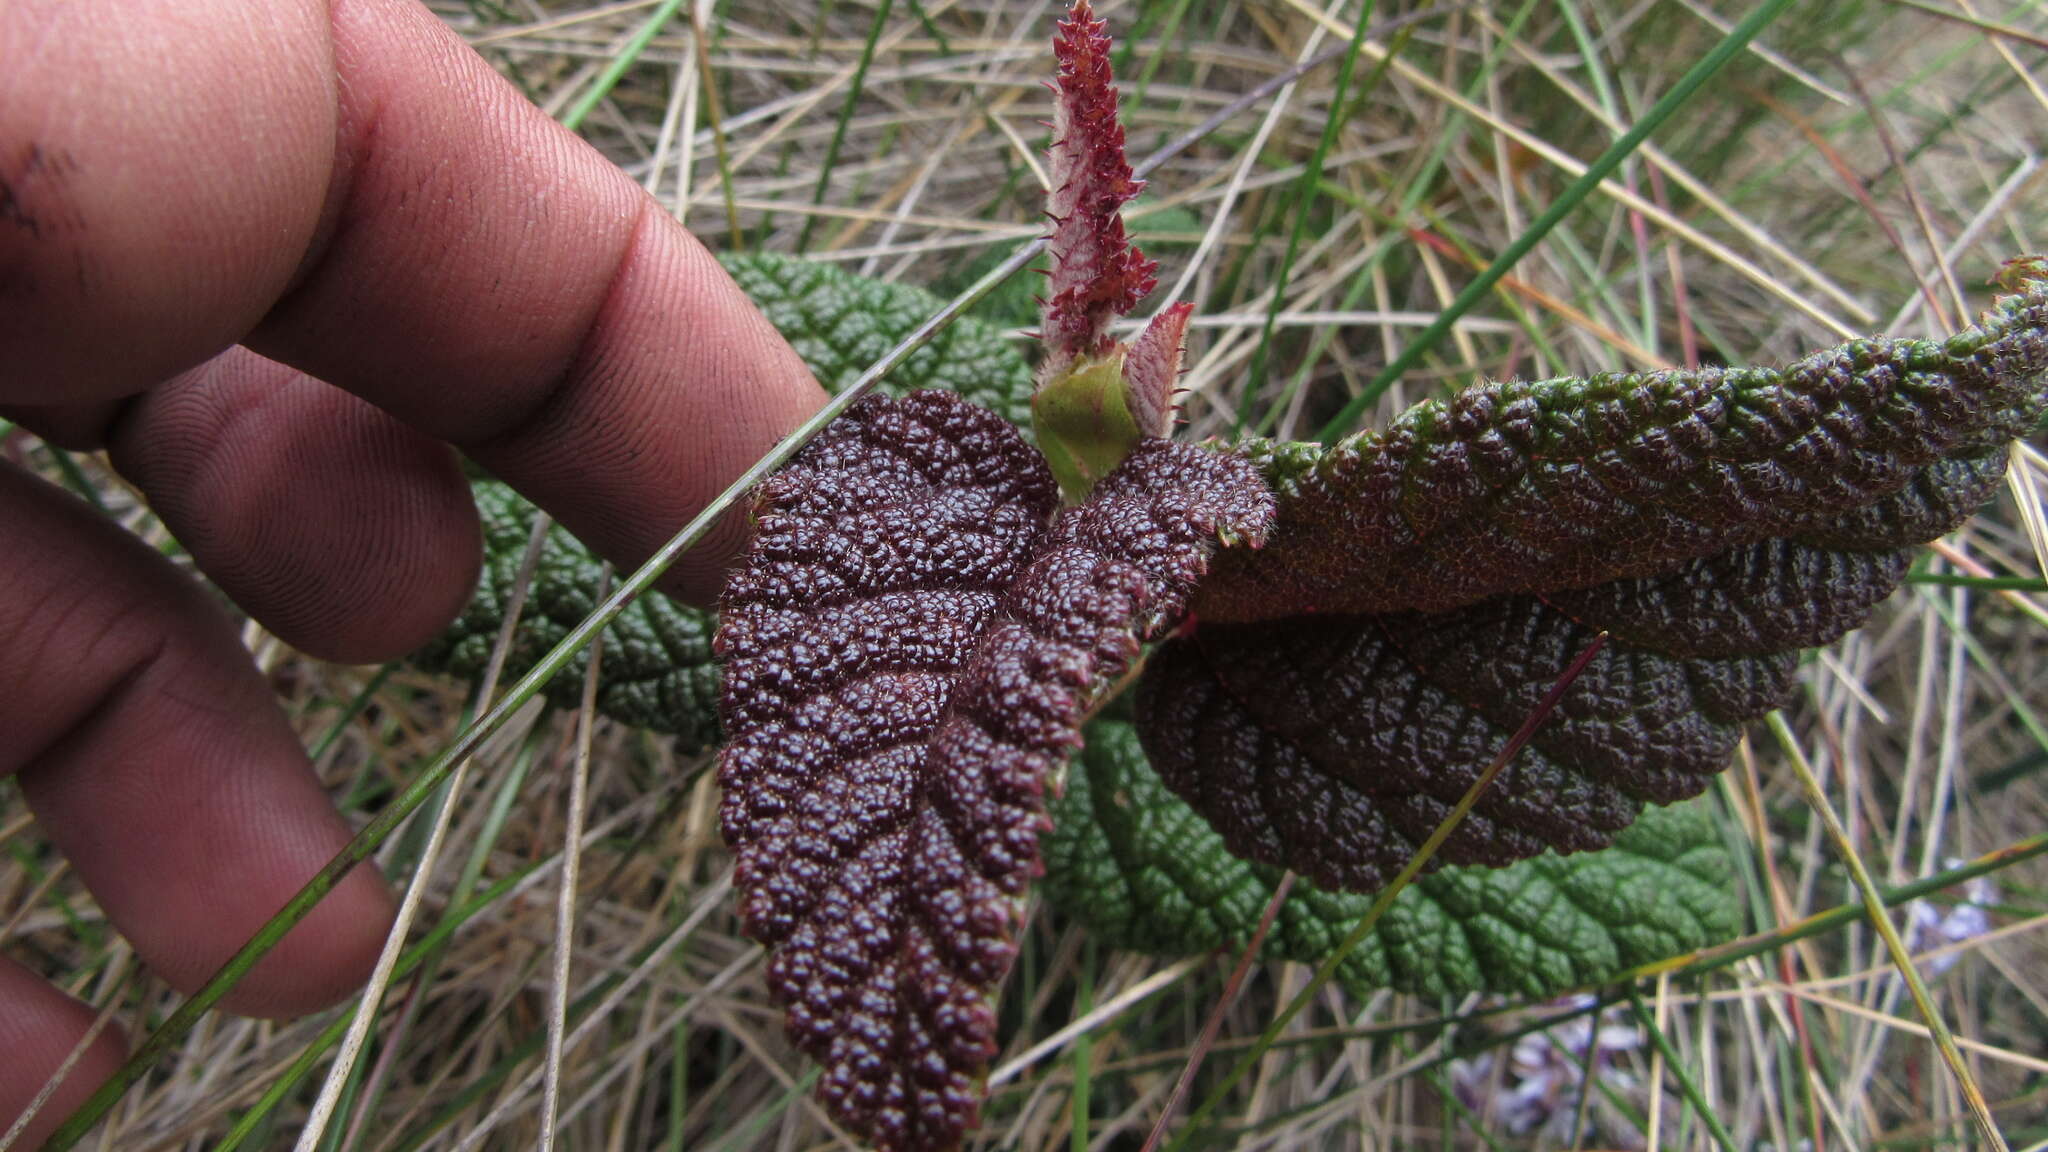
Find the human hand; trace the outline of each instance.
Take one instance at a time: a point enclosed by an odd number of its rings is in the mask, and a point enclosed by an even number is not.
[[[801,363],[695,242],[626,177],[528,103],[413,0],[129,5],[100,0],[21,0],[0,6],[0,413],[71,449],[105,448],[217,585],[275,633],[312,655],[355,663],[393,658],[432,636],[465,602],[479,563],[478,526],[449,443],[503,476],[620,564],[642,559],[823,398]],[[151,968],[179,991],[191,992],[348,839],[231,626],[206,595],[148,548],[44,483],[0,463],[0,775],[14,773],[39,822]],[[263,960],[225,1001],[237,1013],[290,1017],[332,1002],[365,979],[392,908],[381,879],[361,868]],[[90,1024],[90,1009],[0,957],[0,1132],[26,1105]],[[31,1147],[118,1065],[119,1039],[98,1040],[17,1146]],[[731,520],[670,575],[669,590],[707,600],[744,527]]]

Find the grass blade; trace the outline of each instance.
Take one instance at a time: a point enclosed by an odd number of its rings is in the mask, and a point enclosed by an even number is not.
[[[1766,722],[1792,766],[1810,807],[1821,818],[1828,836],[1862,894],[1865,914],[1881,937],[1893,963],[1901,975],[1937,1047],[1958,1084],[1985,1140],[1997,1152],[2006,1152],[2007,1147],[1981,1089],[1965,1063],[1953,1037],[1888,914],[1880,892],[1850,840],[1795,737],[1780,712],[1772,712]]]
[[[1439,343],[1460,317],[1477,304],[1491,288],[1591,193],[1666,120],[1686,104],[1701,87],[1790,5],[1791,0],[1764,0],[1666,92],[1629,131],[1616,140],[1548,208],[1442,311],[1437,320],[1411,340],[1398,356],[1384,368],[1318,434],[1327,443],[1349,432],[1360,417],[1397,379]]]

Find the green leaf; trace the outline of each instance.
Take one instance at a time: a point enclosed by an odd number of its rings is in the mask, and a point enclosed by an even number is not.
[[[719,673],[710,651],[716,616],[651,594],[633,602],[607,632],[597,706],[602,714],[630,725],[675,735],[682,752],[696,752],[718,742]],[[484,562],[475,594],[453,624],[410,659],[419,667],[474,681],[483,677],[530,537],[535,508],[501,482],[481,478],[472,484],[484,532]],[[597,558],[561,526],[553,525],[541,552],[507,659],[507,677],[522,675],[598,606],[601,566]],[[547,686],[548,699],[560,706],[575,708],[581,698],[587,651]]]
[[[781,254],[760,252],[720,257],[725,267],[830,392],[839,392],[946,303],[924,289],[870,279],[833,265]],[[968,315],[947,326],[883,383],[882,393],[897,396],[924,389],[947,389],[999,414],[1028,433],[1033,382],[1028,364],[992,325]]]
[[[1732,938],[1744,922],[1731,864],[1707,807],[1697,801],[1648,811],[1607,850],[1571,856],[1542,855],[1505,868],[1448,868],[1416,879],[1339,969],[1338,978],[1357,995],[1385,988],[1429,997],[1487,992],[1538,997],[1608,979],[1625,969]],[[1107,944],[1173,957],[1245,945],[1279,878],[1279,870],[1237,859],[1199,815],[1168,790],[1148,764],[1130,723],[1104,719],[1093,724],[1062,795],[1052,806],[1054,829],[1042,842],[1047,859],[1045,890],[1052,905]],[[1370,895],[1336,893],[1299,881],[1272,928],[1265,955],[1315,963],[1324,959],[1372,903]]]
[[[823,385],[836,393],[944,304],[921,289],[869,280],[835,266],[783,255],[756,253],[722,258],[728,270],[797,350]],[[676,735],[680,751],[695,752],[720,742],[717,709],[719,674],[709,647],[717,616],[655,596],[641,597],[621,616],[608,635],[598,706],[601,713],[626,724]],[[484,528],[485,562],[475,596],[449,629],[410,658],[420,668],[476,681],[486,668],[527,543],[535,509],[498,480],[478,477],[472,484]],[[990,325],[967,317],[946,328],[886,381],[881,391],[897,395],[921,388],[949,388],[1028,430],[1032,381],[1029,367]],[[522,674],[595,607],[601,567],[598,558],[560,526],[549,532],[507,664],[508,677]],[[581,696],[583,657],[549,685],[549,699],[572,708]]]
[[[1096,482],[1116,467],[1145,437],[1126,403],[1124,378],[1125,348],[1115,347],[1104,358],[1081,357],[1048,382],[1033,398],[1035,436],[1068,503],[1084,501]]]

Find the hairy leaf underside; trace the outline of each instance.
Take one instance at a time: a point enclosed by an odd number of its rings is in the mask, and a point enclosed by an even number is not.
[[[1243,460],[1155,439],[1105,478],[1088,504],[1061,510],[1044,462],[1007,422],[946,392],[860,402],[764,486],[755,544],[728,586],[716,646],[726,665],[723,833],[735,853],[746,930],[774,950],[767,975],[795,1043],[825,1065],[821,1093],[843,1123],[886,1149],[951,1148],[977,1118],[981,1079],[995,1046],[991,990],[1010,965],[1022,890],[1038,874],[1046,776],[1078,745],[1084,712],[1148,641],[1176,623],[1219,538],[1255,541],[1271,521],[1271,494]]]
[[[1202,627],[1161,647],[1139,689],[1139,728],[1159,775],[1214,824],[1234,853],[1295,869],[1332,889],[1378,889],[1444,819],[1575,656],[1605,630],[1611,640],[1437,854],[1441,863],[1501,865],[1542,852],[1604,848],[1643,808],[1695,795],[1726,763],[1744,725],[1786,701],[1798,650],[1837,639],[1898,585],[1915,546],[1955,528],[2002,478],[2005,447],[2048,404],[2048,292],[2038,286],[1998,306],[1986,324],[1943,342],[1861,340],[1784,369],[1673,373],[1475,387],[1330,450],[1287,444],[1257,450],[1280,494],[1280,522],[1266,551],[1226,554],[1196,600]]]
[[[1383,988],[1435,998],[1481,992],[1539,997],[1611,979],[1624,970],[1732,938],[1742,930],[1742,902],[1719,834],[1701,801],[1649,809],[1604,852],[1569,857],[1547,854],[1503,868],[1447,868],[1411,883],[1337,969],[1337,978],[1361,998]],[[1099,719],[1088,729],[1088,745],[1068,775],[1066,792],[1052,804],[1054,830],[1046,842],[1048,898],[1103,943],[1171,957],[1245,946],[1279,880],[1279,871],[1232,856],[1217,832],[1159,781],[1128,722]],[[1327,959],[1369,909],[1371,896],[1334,892],[1304,881],[1293,889],[1268,935],[1266,954],[1314,964]]]

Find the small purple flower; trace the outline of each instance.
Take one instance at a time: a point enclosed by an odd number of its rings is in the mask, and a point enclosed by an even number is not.
[[[1931,979],[1945,974],[1960,960],[1965,950],[1949,947],[1983,936],[1991,930],[1989,908],[2000,902],[2000,891],[1989,876],[1973,878],[1964,885],[1962,902],[1946,907],[1927,900],[1916,900],[1909,905],[1907,937],[1908,952],[1916,956],[1942,949],[1950,949],[1918,960],[1922,976]],[[1944,862],[1947,868],[1959,867],[1963,861],[1952,858]]]
[[[1625,1093],[1637,1087],[1636,1077],[1615,1065],[1615,1056],[1641,1048],[1643,1037],[1639,1027],[1621,1020],[1626,1011],[1616,1006],[1600,1016],[1581,1015],[1547,1030],[1519,1038],[1510,1049],[1507,1063],[1496,1081],[1494,1052],[1453,1063],[1452,1078],[1457,1097],[1486,1121],[1518,1136],[1539,1132],[1553,1140],[1569,1140],[1580,1097],[1588,1044],[1593,1048],[1589,1067],[1611,1088]],[[1595,999],[1582,994],[1551,1002],[1554,1008],[1589,1008]]]

